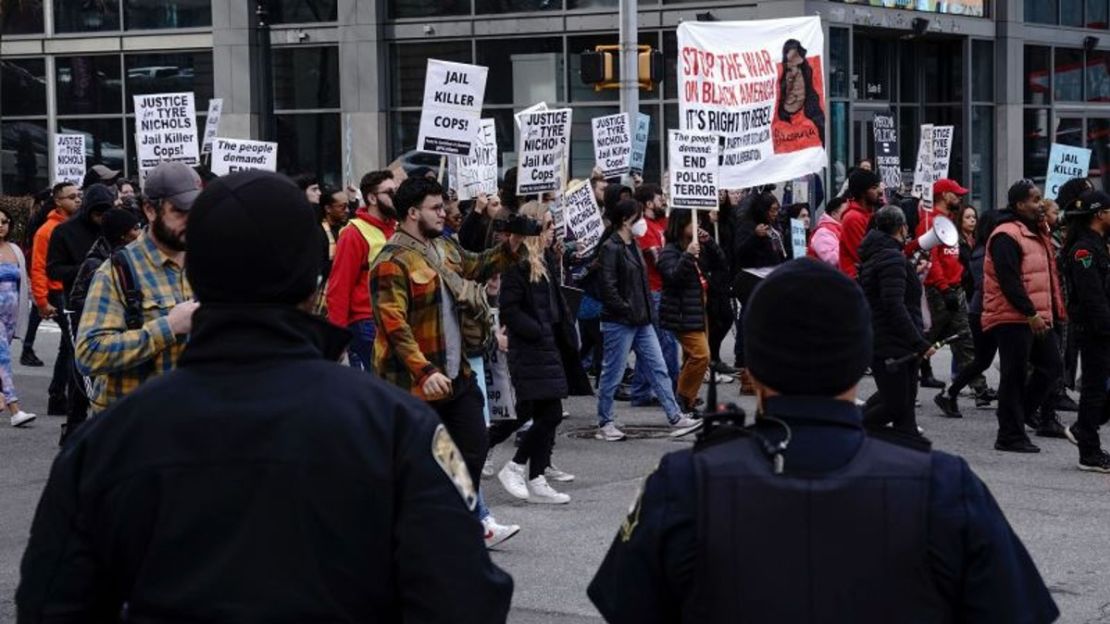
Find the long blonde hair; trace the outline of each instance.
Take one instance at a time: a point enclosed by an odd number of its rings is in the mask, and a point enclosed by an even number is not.
[[[524,237],[524,243],[529,253],[528,260],[530,281],[536,283],[549,278],[545,258],[545,247],[542,234],[538,236]],[[548,211],[546,207],[533,199],[520,207],[519,214],[532,219],[542,224]]]

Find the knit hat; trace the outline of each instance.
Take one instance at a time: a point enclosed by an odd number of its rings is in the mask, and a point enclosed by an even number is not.
[[[92,212],[106,210],[112,207],[115,201],[116,197],[114,189],[103,184],[97,183],[91,185],[84,191],[83,200],[83,205],[86,212]]]
[[[323,257],[315,214],[304,195],[291,180],[278,174],[261,171],[244,171],[219,178],[207,186],[193,203],[188,222],[188,251],[185,262],[186,274],[200,303],[264,304],[298,304],[306,300],[319,286]]]
[[[105,213],[101,224],[101,232],[104,238],[113,246],[120,244],[124,236],[138,225],[139,221],[136,215],[127,210],[119,208],[112,208]]]
[[[850,174],[848,180],[848,193],[851,198],[858,198],[864,194],[868,189],[880,185],[881,179],[879,175],[871,171],[861,169],[857,169]]]
[[[783,264],[757,286],[744,310],[743,333],[746,365],[753,376],[768,387],[784,395],[832,397],[840,394],[857,384],[871,363],[873,342],[870,310],[860,287],[852,280],[832,267],[813,259],[801,258]]]

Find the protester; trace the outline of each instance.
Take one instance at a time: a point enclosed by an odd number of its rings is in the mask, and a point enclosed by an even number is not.
[[[98,184],[110,186],[114,186],[116,179],[121,175],[121,171],[112,169],[103,164],[98,164],[91,165],[82,181],[81,188],[84,191],[94,184]]]
[[[396,230],[398,214],[394,206],[394,197],[398,187],[390,170],[368,172],[360,181],[360,189],[365,205],[359,208],[347,226],[340,232],[326,290],[326,306],[328,318],[334,325],[351,330],[352,336],[347,352],[351,365],[369,372],[373,371],[373,352],[376,330],[369,292],[369,267]]]
[[[976,208],[972,205],[965,205],[959,210],[958,218],[955,222],[959,233],[959,259],[962,270],[961,287],[968,303],[970,304],[975,287],[975,281],[971,271],[971,258],[972,252],[976,245],[975,233],[978,225],[978,214]]]
[[[1035,565],[988,490],[962,459],[890,436],[892,440],[865,435],[854,400],[858,383],[871,359],[871,335],[868,306],[857,284],[825,264],[802,258],[777,269],[755,290],[746,312],[745,343],[761,416],[751,428],[726,421],[705,431],[693,448],[666,454],[643,486],[588,589],[589,598],[611,624],[677,622],[950,621],[1049,623],[1060,614]]]
[[[636,242],[642,253],[651,297],[653,325],[673,388],[677,382],[679,369],[678,343],[674,334],[661,326],[659,309],[663,286],[663,281],[657,266],[659,255],[664,245],[664,235],[668,222],[665,199],[661,188],[653,184],[645,184],[634,190],[634,198],[640,205],[643,212],[643,220],[647,227],[646,232],[641,236],[636,237]],[[631,402],[634,407],[657,406],[661,402],[652,392],[651,373],[644,364],[637,358],[631,389]]]
[[[336,365],[346,333],[307,313],[319,284],[320,258],[314,211],[289,180],[266,172],[241,172],[214,181],[198,199],[190,216],[187,272],[202,304],[180,370],[149,383],[84,427],[56,462],[32,527],[16,601],[19,621],[42,621],[62,612],[76,621],[136,620],[235,621],[408,621],[505,622],[513,581],[490,561],[471,513],[475,492],[451,439],[429,408],[382,383]]]
[[[35,194],[33,206],[29,213],[27,222],[23,230],[23,239],[21,243],[25,258],[34,259],[34,240],[38,230],[45,222],[48,216],[53,210],[53,189],[47,188]],[[38,328],[42,319],[39,313],[39,308],[32,295],[31,300],[31,310],[20,359],[20,365],[31,367],[41,367],[45,364],[37,355],[34,350],[34,344]],[[28,288],[31,289],[32,266],[28,263]]]
[[[842,198],[833,198],[827,204],[824,212],[819,219],[816,227],[811,235],[807,250],[807,256],[821,261],[834,267],[840,267],[840,251],[841,219],[848,203]]]
[[[782,233],[778,229],[779,202],[771,192],[763,191],[752,196],[747,217],[742,220],[737,228],[733,254],[736,271],[734,293],[743,308],[754,288],[758,285],[760,278],[745,269],[764,269],[779,265],[787,259]],[[751,394],[753,389],[750,379],[747,374],[743,352],[739,350],[736,354],[736,368],[740,369],[741,394]],[[742,320],[738,325],[738,330],[742,330]]]
[[[732,296],[732,266],[723,248],[714,241],[715,246],[720,250],[720,254],[707,254],[701,268],[707,283],[706,302],[707,329],[710,358],[710,367],[708,375],[716,375],[716,383],[732,383],[739,371],[725,362],[721,355],[721,345],[732,329],[735,321],[736,314]],[[714,225],[719,223],[720,211],[699,212],[700,227],[707,232],[711,231]]]
[[[325,251],[322,279],[325,284],[328,280],[336,253],[337,241],[343,228],[348,223],[348,197],[344,190],[328,186],[321,189],[318,205],[318,213]]]
[[[998,343],[1001,362],[997,415],[999,427],[995,449],[1003,451],[1033,453],[1041,450],[1028,439],[1022,424],[1031,425],[1042,437],[1064,437],[1063,427],[1058,421],[1036,422],[1034,412],[1045,400],[1063,369],[1056,336],[1051,330],[1055,323],[1067,321],[1051,242],[1043,225],[1043,208],[1041,191],[1030,180],[1020,180],[1008,190],[1008,204],[989,239],[984,264],[984,302],[982,322],[984,332],[993,332]],[[1026,367],[1031,365],[1034,370],[1027,380]]]
[[[602,239],[598,261],[598,288],[602,305],[602,329],[604,344],[604,359],[599,381],[598,416],[599,423],[595,438],[606,441],[621,441],[626,437],[613,421],[613,402],[630,351],[648,368],[653,391],[663,407],[668,423],[675,428],[691,427],[696,423],[682,412],[675,399],[660,347],[653,328],[652,303],[642,254],[634,239],[646,233],[647,227],[637,201],[621,198],[605,213],[609,225]]]
[[[294,181],[305,196],[310,205],[316,205],[320,202],[321,190],[318,178],[314,174],[305,173],[295,177]]]
[[[782,217],[782,223],[781,228],[784,234],[784,246],[790,258],[794,259],[794,246],[792,220],[796,220],[801,221],[807,238],[801,242],[801,248],[807,248],[811,222],[809,207],[807,203],[795,203],[788,206],[781,211]]]
[[[53,207],[43,224],[37,229],[34,238],[30,280],[32,297],[42,319],[54,319],[64,308],[62,297],[63,284],[60,280],[47,276],[47,260],[50,241],[56,228],[79,210],[82,201],[80,192],[76,186],[66,182],[55,184],[52,193]],[[47,415],[66,415],[68,406],[67,387],[73,361],[73,343],[62,335],[48,391],[49,395]]]
[[[547,481],[545,473],[551,466],[551,458],[557,428],[563,417],[562,400],[569,395],[588,396],[594,393],[578,358],[578,343],[574,328],[574,320],[560,287],[560,260],[552,249],[554,238],[554,226],[550,212],[536,201],[525,203],[520,209],[521,215],[542,223],[543,234],[523,240],[528,252],[525,260],[508,268],[502,276],[499,298],[500,319],[508,330],[508,367],[519,411],[523,402],[533,424],[525,433],[513,457],[498,473],[498,478],[512,496],[533,503],[562,504],[570,501],[570,496],[556,491]]]
[[[18,245],[8,240],[14,221],[11,211],[0,206],[0,382],[2,386],[4,404],[10,413],[10,426],[23,427],[33,421],[37,414],[22,411],[12,375],[12,341],[24,337],[27,327],[29,310],[29,282],[24,255]]]
[[[841,220],[840,247],[840,270],[851,278],[855,278],[858,272],[859,258],[859,247],[865,235],[873,213],[880,207],[882,202],[881,179],[878,175],[868,170],[858,169],[848,177],[848,201]]]
[[[74,331],[83,311],[91,283],[96,272],[112,255],[116,251],[138,239],[142,234],[138,219],[130,212],[121,208],[112,208],[103,215],[100,228],[101,233],[90,249],[78,270],[67,302],[74,313]]]
[[[201,188],[200,178],[193,169],[180,162],[163,162],[147,174],[143,209],[150,224],[149,230],[119,252],[120,263],[104,263],[97,271],[89,288],[76,342],[76,362],[80,374],[94,378],[89,407],[94,414],[101,412],[151,379],[165,374],[175,368],[192,326],[192,317],[198,306],[184,271],[187,225],[192,205]],[[230,224],[224,234],[233,240],[235,228],[268,231],[274,226],[266,221]],[[234,266],[226,266],[226,272],[249,282],[253,276],[241,272]]]

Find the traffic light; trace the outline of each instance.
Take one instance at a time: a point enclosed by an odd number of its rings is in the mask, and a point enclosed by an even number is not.
[[[580,77],[585,84],[593,85],[596,91],[607,89],[618,89],[620,77],[619,46],[613,45],[599,45],[592,51],[587,50],[581,53]],[[650,91],[663,79],[663,60],[661,52],[642,44],[638,49],[638,80],[640,88]]]

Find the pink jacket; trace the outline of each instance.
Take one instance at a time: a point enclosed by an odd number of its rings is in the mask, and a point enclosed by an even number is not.
[[[841,223],[826,214],[822,214],[815,230],[810,240],[807,253],[808,257],[815,258],[839,269],[840,263],[840,245]]]

